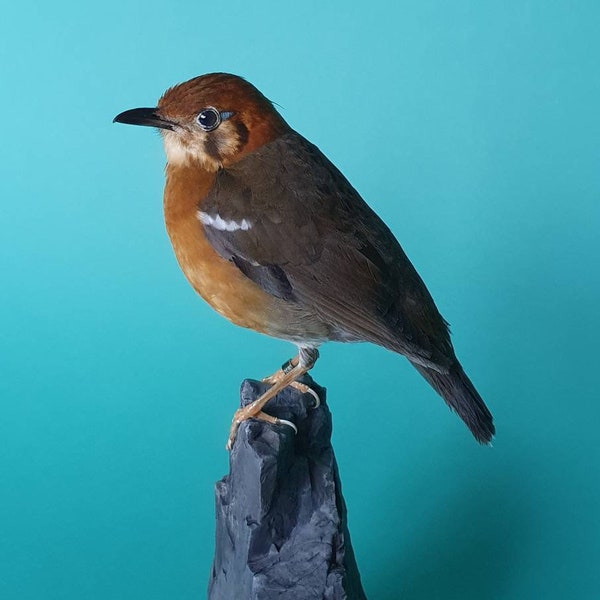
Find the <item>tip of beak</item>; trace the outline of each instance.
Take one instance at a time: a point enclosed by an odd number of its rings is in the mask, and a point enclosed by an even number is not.
[[[157,109],[153,107],[154,108],[137,108],[128,110],[121,113],[114,117],[113,123],[119,123],[155,127],[163,129],[173,130],[173,123],[164,119],[157,113]]]

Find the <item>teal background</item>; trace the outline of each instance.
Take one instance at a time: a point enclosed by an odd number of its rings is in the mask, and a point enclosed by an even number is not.
[[[152,105],[167,86],[205,72],[221,70],[244,75],[279,105],[291,125],[321,147],[393,229],[452,325],[458,355],[495,414],[498,433],[493,449],[481,447],[402,358],[370,345],[326,345],[313,374],[328,390],[335,426],[334,438],[359,566],[370,600],[600,598],[600,499],[598,426],[600,158],[600,6],[597,2],[389,1],[322,3],[107,1],[93,4],[62,1],[47,3],[24,1],[3,6],[0,27],[1,122],[0,199],[0,598],[9,600],[204,598],[213,548],[213,483],[228,470],[224,442],[242,378],[266,376],[293,353],[293,346],[233,327],[196,297],[177,268],[162,222],[163,151],[158,136],[150,130],[111,124],[113,116],[127,108]]]

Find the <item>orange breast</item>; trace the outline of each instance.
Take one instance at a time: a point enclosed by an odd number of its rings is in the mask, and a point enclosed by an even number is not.
[[[215,174],[195,165],[168,165],[166,173],[166,183],[164,197],[164,208],[166,227],[178,262],[190,284],[216,311],[237,325],[280,337],[278,328],[286,322],[284,302],[269,295],[241,273],[234,265],[217,254],[205,237],[202,226],[197,217],[198,208],[213,183]]]

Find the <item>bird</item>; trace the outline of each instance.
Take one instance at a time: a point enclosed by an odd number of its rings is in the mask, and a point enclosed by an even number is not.
[[[261,397],[234,413],[227,444],[230,450],[241,422],[253,418],[276,424],[283,422],[263,411],[265,404],[287,385],[303,385],[296,381],[316,364],[319,346],[327,341],[372,343],[404,356],[463,421],[479,443],[488,444],[496,433],[492,415],[455,355],[447,321],[442,317],[424,283],[390,229],[370,207],[335,165],[317,147],[294,130],[284,119],[273,103],[245,78],[227,73],[209,73],[172,86],[160,98],[155,107],[129,109],[115,116],[114,122],[157,128],[161,135],[167,160],[163,202],[165,225],[178,263],[191,286],[212,308],[235,324],[296,344],[299,353],[266,380],[271,385]]]

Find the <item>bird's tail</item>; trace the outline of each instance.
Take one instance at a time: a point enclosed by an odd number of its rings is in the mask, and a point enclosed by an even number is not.
[[[451,409],[457,413],[471,431],[473,435],[480,443],[485,444],[490,442],[495,433],[493,418],[489,410],[458,362],[446,373],[441,373],[433,369],[422,366],[411,361],[413,365],[446,402]]]

